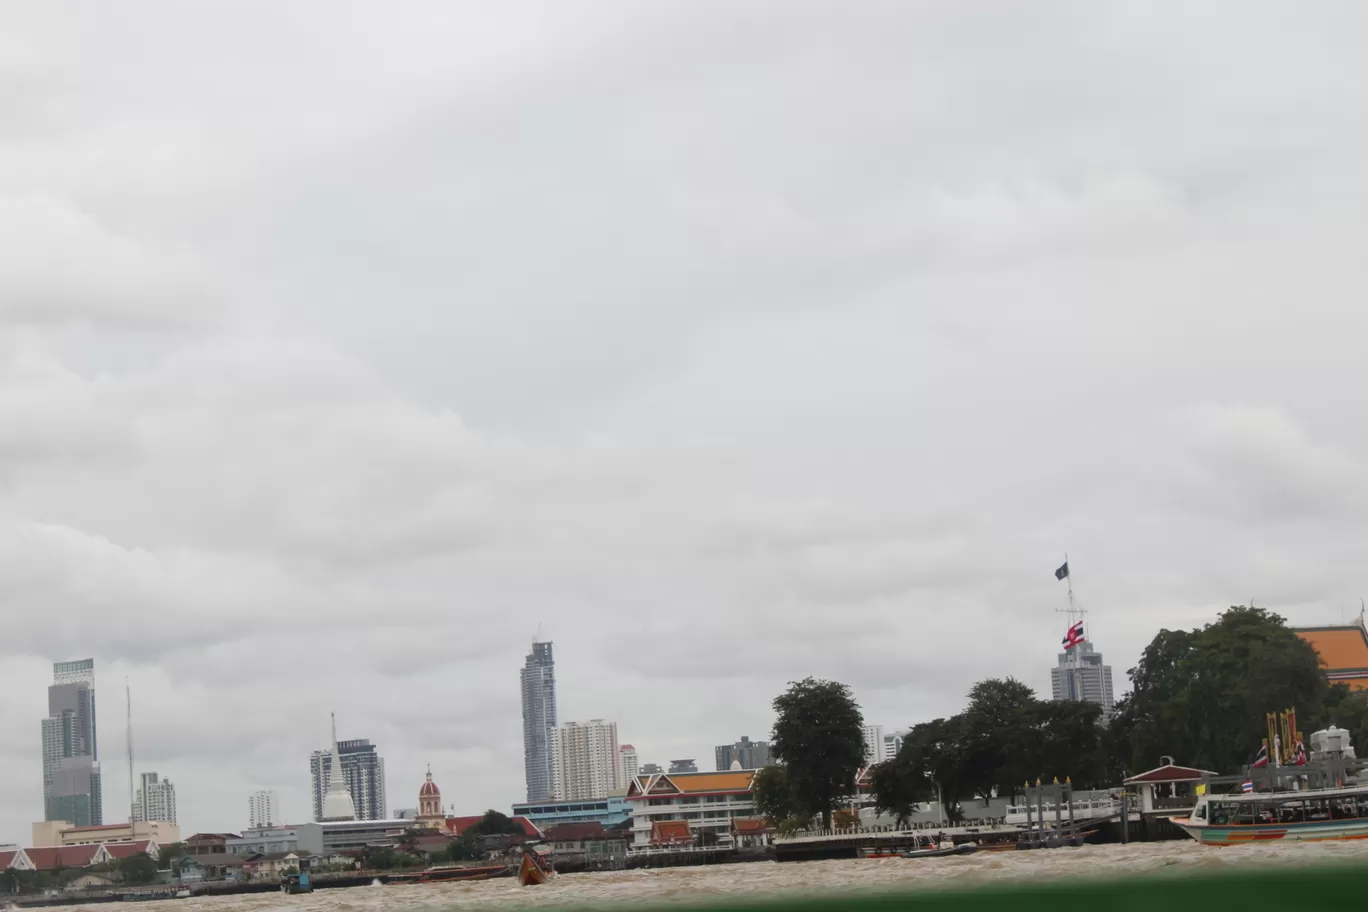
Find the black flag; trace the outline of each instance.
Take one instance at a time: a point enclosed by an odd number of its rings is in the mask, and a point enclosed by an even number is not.
[[[1055,571],[1056,580],[1062,580],[1069,576],[1069,569],[1067,561]]]

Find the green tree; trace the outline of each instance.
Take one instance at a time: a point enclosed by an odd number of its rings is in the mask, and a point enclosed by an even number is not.
[[[1193,632],[1162,630],[1145,650],[1138,666],[1129,672],[1133,692],[1119,705],[1114,725],[1119,740],[1111,744],[1112,766],[1119,755],[1127,755],[1132,773],[1155,766],[1163,755],[1172,756],[1179,762],[1220,772],[1233,772],[1249,761],[1265,734],[1265,713],[1295,707],[1303,728],[1308,731],[1327,722],[1330,712],[1344,703],[1345,694],[1332,694],[1314,649],[1286,625],[1280,616],[1261,609],[1236,605],[1221,614],[1217,621]]]
[[[799,814],[787,770],[783,765],[771,764],[756,772],[752,785],[752,793],[756,811],[775,825],[787,820],[795,818]]]
[[[147,854],[141,852],[119,860],[117,866],[123,882],[130,885],[142,885],[151,883],[156,877],[158,868],[157,863]]]
[[[789,689],[775,699],[773,705],[777,716],[772,737],[772,751],[786,766],[793,797],[799,812],[809,816],[821,816],[824,826],[830,826],[832,810],[841,799],[851,794],[855,786],[855,778],[864,762],[863,716],[848,687],[837,682],[808,678],[790,685]]]
[[[159,865],[164,869],[174,869],[179,858],[185,854],[185,848],[184,844],[178,842],[159,847]]]
[[[485,855],[481,837],[468,831],[451,842],[444,853],[444,860],[451,862],[469,861],[483,859]]]
[[[509,817],[494,809],[488,809],[479,821],[468,828],[466,832],[478,836],[509,835],[522,835],[524,831],[520,824]]]

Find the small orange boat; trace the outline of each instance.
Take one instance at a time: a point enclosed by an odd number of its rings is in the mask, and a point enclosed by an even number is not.
[[[519,884],[524,886],[544,884],[554,877],[554,872],[549,869],[549,859],[545,868],[532,854],[524,854],[518,873]]]

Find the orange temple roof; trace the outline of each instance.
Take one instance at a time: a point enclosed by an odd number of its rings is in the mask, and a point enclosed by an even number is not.
[[[1343,683],[1356,690],[1368,690],[1368,632],[1362,624],[1294,628],[1295,632],[1313,647],[1320,656],[1322,664],[1331,683]]]

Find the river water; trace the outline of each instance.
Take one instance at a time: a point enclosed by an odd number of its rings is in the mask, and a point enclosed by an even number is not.
[[[1355,860],[1368,863],[1368,846],[1361,842],[1285,843],[1230,847],[1201,847],[1190,841],[1166,842],[988,853],[937,859],[876,859],[783,863],[759,863],[563,875],[543,886],[522,888],[513,877],[483,882],[328,889],[294,897],[273,893],[119,905],[120,912],[380,912],[395,910],[498,909],[545,907],[639,906],[741,899],[765,900],[788,893],[871,891],[907,891],[1039,880],[1058,882],[1086,872],[1088,880],[1137,876],[1150,872],[1169,874],[1222,870],[1237,866],[1294,865]],[[91,906],[89,912],[100,912],[108,907]]]

